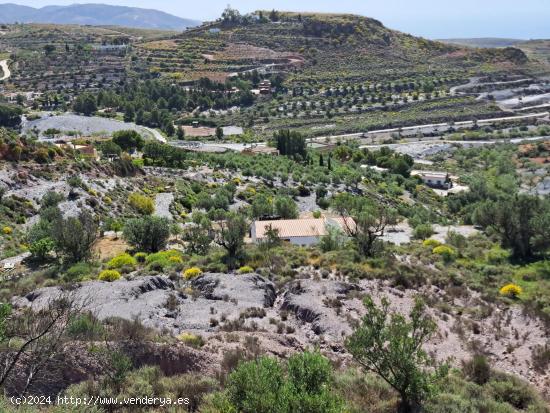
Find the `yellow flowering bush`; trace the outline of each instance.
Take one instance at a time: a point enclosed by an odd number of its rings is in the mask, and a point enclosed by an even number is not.
[[[193,267],[186,270],[185,270],[183,275],[186,280],[187,280],[198,277],[199,276],[202,274],[202,270],[196,267]]]
[[[125,266],[134,267],[137,263],[135,258],[130,255],[126,253],[117,256],[113,258],[107,263],[107,267],[110,269],[116,269],[121,268]]]
[[[252,267],[248,266],[242,266],[244,267],[240,267],[238,271],[239,274],[244,274],[253,273],[254,271],[254,269]]]
[[[183,263],[183,259],[179,256],[173,255],[168,257],[168,260],[173,263]]]
[[[181,253],[179,251],[171,250],[154,253],[149,255],[148,255],[145,261],[150,267],[157,270],[177,266],[178,264],[182,264],[183,261],[181,257]]]
[[[432,249],[440,246],[441,244],[442,243],[437,240],[433,239],[427,239],[423,241],[423,245],[427,247],[431,247]]]
[[[202,347],[203,344],[204,346],[204,341],[201,336],[186,332],[184,332],[177,336],[177,339],[190,346],[196,348]]]
[[[2,231],[5,235],[9,235],[12,234],[13,230],[11,227],[7,226],[6,226],[4,227],[3,227]]]
[[[99,275],[98,279],[102,281],[112,282],[118,280],[121,276],[119,272],[115,270],[103,270]]]
[[[435,254],[439,255],[447,262],[452,261],[455,257],[455,250],[449,246],[445,245],[441,245],[436,247],[431,251]]]
[[[500,294],[504,296],[512,298],[516,298],[520,295],[522,294],[522,288],[518,285],[511,283],[504,286],[500,289]]]

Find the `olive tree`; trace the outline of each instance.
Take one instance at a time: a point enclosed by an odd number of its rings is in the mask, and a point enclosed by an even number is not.
[[[214,238],[214,242],[222,247],[226,250],[227,256],[226,256],[228,265],[231,269],[235,268],[237,259],[242,253],[244,245],[244,238],[247,232],[248,228],[246,221],[243,216],[233,212],[226,214],[225,219],[218,222],[218,227],[215,231]]]
[[[430,373],[427,368],[432,363],[422,347],[436,331],[436,324],[425,312],[425,306],[421,300],[417,299],[409,315],[409,319],[398,313],[390,313],[390,302],[384,298],[380,306],[376,305],[371,298],[367,297],[364,302],[367,311],[360,325],[346,341],[346,347],[358,363],[367,370],[377,374],[399,393],[401,400],[399,411],[403,413],[412,413],[420,411],[422,404],[434,391],[433,382],[445,374],[447,370],[446,366],[441,367]]]
[[[384,234],[387,227],[393,225],[397,222],[397,214],[395,210],[385,205],[378,204],[368,198],[356,196],[347,193],[343,193],[338,195],[333,199],[332,204],[333,209],[340,215],[343,220],[345,232],[354,242],[358,251],[361,255],[369,257],[374,255],[380,245],[380,239]]]
[[[168,219],[162,217],[148,216],[138,218],[130,219],[125,223],[123,230],[123,236],[129,244],[141,251],[148,252],[157,252],[164,248],[170,235],[170,225]]]
[[[97,238],[98,232],[98,223],[91,213],[87,211],[83,211],[77,217],[57,218],[51,228],[51,235],[55,245],[56,251],[62,255],[70,262],[77,262],[87,260],[91,257],[91,248]]]

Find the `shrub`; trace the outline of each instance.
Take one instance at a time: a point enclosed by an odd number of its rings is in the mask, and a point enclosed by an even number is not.
[[[488,382],[491,376],[491,369],[486,357],[482,355],[475,355],[472,359],[463,363],[463,371],[466,377],[477,384],[482,385]]]
[[[71,262],[77,262],[86,260],[90,258],[93,245],[97,237],[98,224],[94,216],[87,211],[83,211],[76,217],[69,217],[65,219],[58,217],[52,228],[52,237],[55,242],[57,252],[63,254]]]
[[[414,238],[419,239],[425,239],[430,237],[434,232],[432,226],[429,224],[420,224],[414,228],[413,234]]]
[[[179,264],[183,263],[183,259],[181,257],[174,255],[172,255],[168,257],[168,261],[175,264]]]
[[[239,274],[244,274],[253,273],[254,271],[254,269],[252,267],[248,266],[242,266],[244,267],[240,267],[238,271]]]
[[[169,222],[166,218],[148,216],[140,218],[132,219],[127,221],[124,227],[123,234],[124,238],[133,246],[141,251],[152,252],[154,253],[159,251],[164,248],[170,235],[170,227]]]
[[[148,255],[145,260],[145,261],[150,267],[154,267],[162,270],[167,267],[171,267],[177,264],[181,264],[183,262],[181,256],[179,252],[174,250],[170,250],[168,251],[164,251]]]
[[[449,261],[453,259],[455,255],[455,253],[454,249],[446,245],[441,245],[435,248],[431,251],[435,254],[442,256],[445,261]]]
[[[201,275],[202,274],[202,270],[196,267],[193,267],[186,270],[185,270],[183,275],[186,280],[191,280],[189,279],[195,278]]]
[[[195,348],[199,348],[203,346],[204,345],[204,341],[202,337],[201,336],[186,332],[184,332],[177,336],[178,340],[182,341],[185,344]]]
[[[525,281],[546,280],[550,280],[550,261],[546,260],[544,261],[540,261],[521,268],[516,271],[515,276]]]
[[[520,295],[522,294],[522,288],[515,284],[511,283],[504,286],[499,290],[501,295],[512,298],[516,298]]]
[[[6,226],[4,227],[3,227],[2,231],[5,235],[9,235],[13,233],[13,229],[11,227],[7,226]]]
[[[291,356],[287,363],[278,362],[275,358],[261,357],[256,360],[242,363],[229,375],[225,393],[222,398],[216,401],[217,411],[232,412],[278,412],[282,413],[301,412],[332,413],[344,411],[341,400],[332,391],[329,384],[332,380],[332,368],[329,361],[318,353],[305,352]]]
[[[104,331],[103,327],[92,315],[88,314],[84,314],[77,316],[72,320],[68,326],[67,331],[70,336],[77,338],[82,338],[91,339],[100,335]]]
[[[550,364],[550,342],[544,345],[538,345],[534,347],[532,354],[532,363],[534,370],[542,374],[547,371]]]
[[[118,269],[124,267],[124,266],[135,267],[136,263],[137,263],[135,258],[130,255],[126,253],[117,256],[113,258],[107,263],[107,267],[110,269]]]
[[[510,255],[509,251],[503,249],[499,246],[495,246],[489,250],[487,254],[487,260],[489,263],[497,265],[498,264],[503,264],[507,262],[510,256]]]
[[[431,239],[426,239],[423,243],[424,246],[429,247],[433,249],[441,245],[441,242],[437,241],[439,240]]]
[[[139,252],[135,254],[134,257],[136,261],[136,262],[141,263],[145,263],[147,258],[147,254],[142,252]]]
[[[138,193],[131,193],[128,199],[130,205],[140,213],[144,215],[150,215],[154,212],[155,208],[154,203],[152,199],[146,196],[142,195]]]
[[[360,324],[351,336],[346,339],[346,347],[352,356],[363,366],[369,370],[377,372],[385,381],[399,393],[401,400],[399,411],[408,412],[419,411],[424,401],[430,398],[436,389],[430,385],[435,379],[446,376],[447,368],[443,366],[434,371],[429,369],[431,362],[430,357],[423,351],[422,346],[435,332],[437,328],[436,324],[427,313],[423,302],[417,298],[414,306],[409,315],[410,321],[406,319],[404,315],[390,311],[390,302],[383,297],[380,308],[375,304],[371,297],[366,297],[364,301],[367,311]]]
[[[52,250],[54,249],[55,245],[54,241],[50,237],[46,237],[33,242],[29,245],[29,250],[34,258],[41,261],[45,259]]]
[[[102,281],[112,282],[118,280],[121,276],[119,272],[115,270],[103,270],[99,275],[98,279]]]
[[[88,263],[84,262],[78,262],[70,267],[65,273],[65,278],[72,281],[74,280],[81,279],[85,277],[90,276],[94,270],[92,266]]]

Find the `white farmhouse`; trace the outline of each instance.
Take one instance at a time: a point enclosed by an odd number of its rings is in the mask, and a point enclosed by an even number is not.
[[[449,189],[453,187],[453,183],[451,177],[448,173],[444,172],[422,171],[415,171],[411,172],[411,176],[419,176],[426,185],[434,188]]]
[[[284,241],[295,245],[306,246],[314,245],[320,242],[321,238],[328,234],[328,230],[331,226],[336,227],[345,232],[346,228],[346,223],[343,218],[308,218],[306,219],[276,220],[260,221],[253,221],[251,228],[251,237],[253,243],[258,243],[267,238],[266,232],[271,228],[278,231],[279,238]],[[355,225],[352,219],[346,220],[350,226]]]

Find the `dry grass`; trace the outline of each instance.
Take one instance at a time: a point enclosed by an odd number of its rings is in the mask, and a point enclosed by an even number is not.
[[[125,252],[129,249],[129,245],[121,238],[116,239],[112,237],[104,237],[97,240],[93,247],[92,246],[94,255],[99,257],[100,260],[110,259]]]

